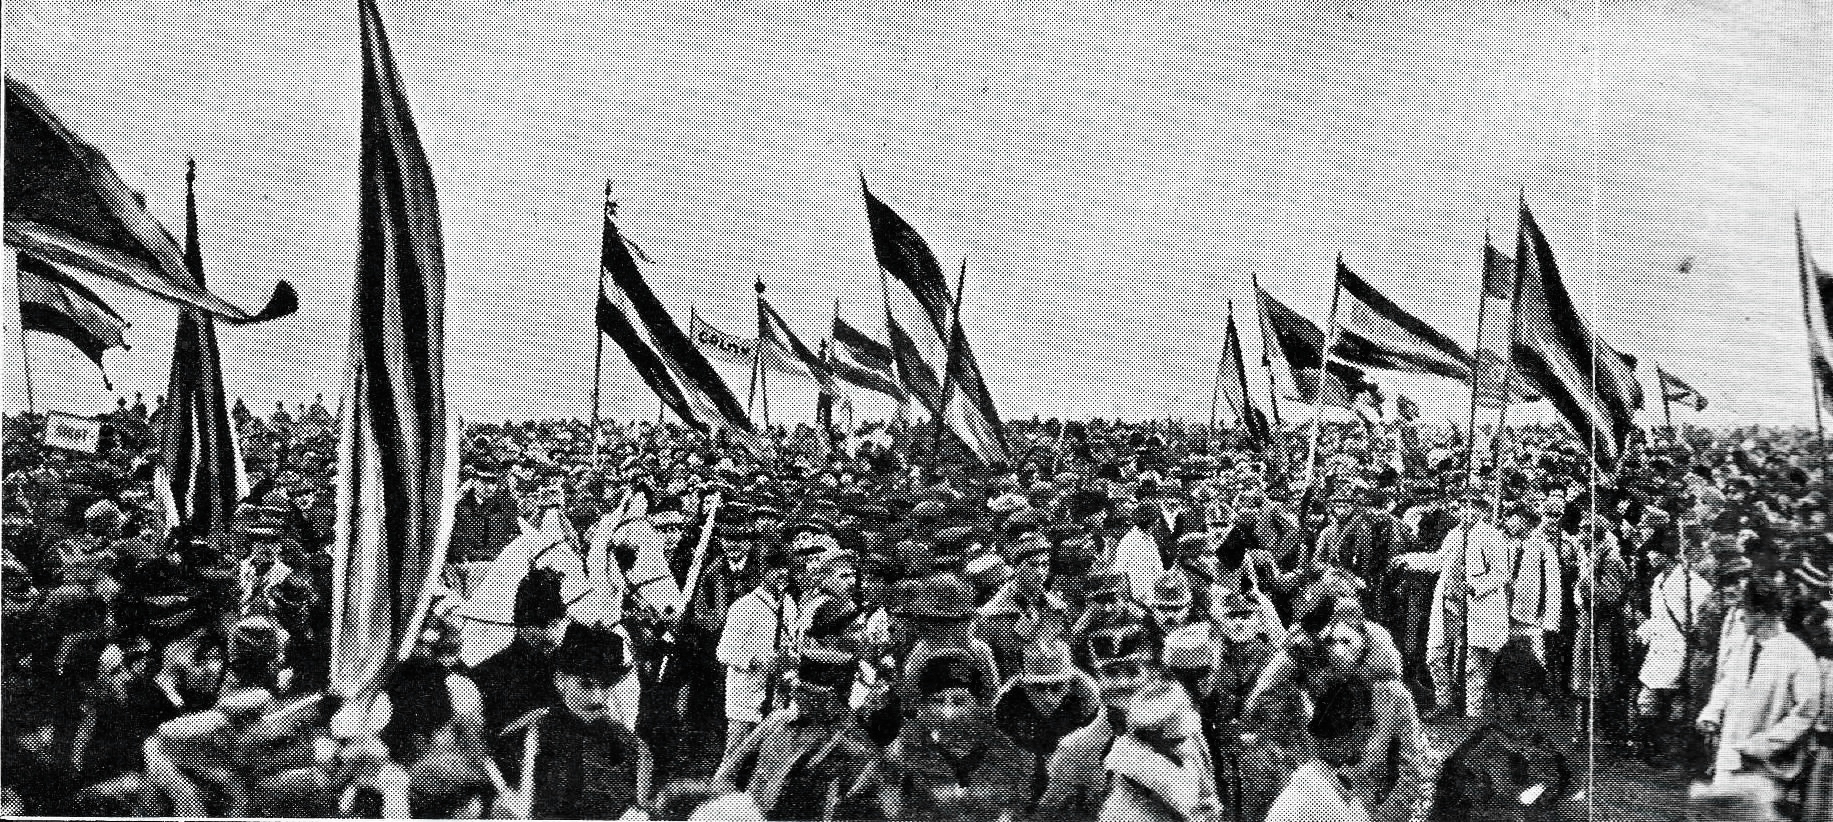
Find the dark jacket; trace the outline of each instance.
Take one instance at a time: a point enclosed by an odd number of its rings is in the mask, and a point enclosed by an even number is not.
[[[931,739],[921,723],[907,722],[899,736],[885,752],[886,789],[894,799],[888,813],[900,819],[975,822],[998,819],[1002,814],[1023,815],[1029,803],[1029,787],[1032,782],[1033,758],[991,725],[982,725],[968,736],[979,740],[962,759],[955,760]]]
[[[505,727],[532,710],[560,703],[560,696],[553,683],[553,668],[550,660],[518,635],[507,647],[473,667],[468,673],[482,695],[487,736],[492,738]]]

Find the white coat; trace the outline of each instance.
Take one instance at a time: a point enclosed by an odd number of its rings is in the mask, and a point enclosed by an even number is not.
[[[1127,532],[1116,546],[1110,573],[1124,574],[1128,578],[1133,598],[1138,602],[1147,603],[1153,601],[1155,584],[1165,571],[1157,541],[1148,533],[1136,527]]]
[[[1784,631],[1764,643],[1753,672],[1751,658],[1755,643],[1749,640],[1736,645],[1718,671],[1711,697],[1699,719],[1716,723],[1720,730],[1715,766],[1720,776],[1742,769],[1744,755],[1781,765],[1775,758],[1801,743],[1819,717],[1822,683],[1818,662],[1810,649],[1794,635]]]
[[[1650,597],[1650,615],[1637,630],[1637,635],[1648,645],[1639,677],[1642,684],[1649,689],[1666,690],[1677,688],[1685,669],[1688,630],[1698,622],[1712,593],[1712,586],[1702,577],[1685,565],[1678,565],[1661,573],[1652,586]]]
[[[1455,648],[1462,640],[1460,635],[1447,636],[1446,608],[1458,609],[1465,597],[1454,592],[1453,583],[1461,579],[1471,587],[1466,617],[1470,647],[1497,651],[1506,644],[1510,633],[1509,585],[1513,568],[1513,551],[1505,534],[1488,522],[1479,522],[1471,528],[1468,543],[1464,540],[1465,527],[1461,525],[1448,532],[1437,552],[1440,571],[1434,592],[1427,639],[1428,647]]]
[[[763,586],[744,595],[732,605],[715,652],[718,661],[727,667],[725,713],[730,721],[761,722],[766,708],[765,702],[769,689],[770,664],[780,649],[794,648],[798,640],[798,627],[802,622],[801,608],[794,597],[776,595]]]

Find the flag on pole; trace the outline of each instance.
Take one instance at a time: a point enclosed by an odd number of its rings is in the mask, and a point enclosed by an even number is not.
[[[1223,376],[1219,383],[1220,392],[1243,427],[1248,433],[1256,448],[1264,448],[1269,444],[1270,434],[1265,416],[1253,401],[1247,382],[1244,358],[1231,304],[1226,326],[1225,343],[1222,366]]]
[[[773,370],[779,370],[815,384],[827,395],[834,393],[835,386],[827,364],[821,356],[806,346],[795,334],[778,312],[760,295],[758,300],[760,339],[768,355],[766,361]]]
[[[1695,411],[1704,411],[1708,405],[1707,399],[1699,392],[1684,381],[1668,372],[1663,368],[1657,366],[1656,370],[1665,401],[1686,403],[1692,405]]]
[[[6,77],[5,243],[41,259],[106,277],[148,294],[235,323],[259,322],[291,314],[298,306],[295,291],[285,280],[278,283],[265,309],[252,315],[192,283],[176,240],[145,209],[143,198],[124,184],[105,156],[68,129],[35,92],[10,75]]]
[[[1536,401],[1541,398],[1527,384],[1523,376],[1509,366],[1507,356],[1510,346],[1514,300],[1518,270],[1514,259],[1496,249],[1486,236],[1484,252],[1483,304],[1480,309],[1485,316],[1476,348],[1473,389],[1477,407],[1497,410],[1508,404]],[[1506,380],[1509,389],[1502,388]]]
[[[1337,262],[1337,276],[1342,290],[1338,316],[1338,330],[1333,358],[1362,367],[1434,375],[1465,382],[1470,380],[1470,355],[1457,343],[1402,309],[1351,269],[1339,258]]]
[[[698,315],[696,309],[690,309],[690,320],[689,333],[697,348],[711,360],[748,368],[752,366],[756,351],[757,340],[728,333],[712,325]]]
[[[1516,261],[1520,267],[1511,340],[1516,370],[1549,401],[1582,442],[1587,442],[1598,465],[1607,469],[1614,465],[1634,424],[1634,410],[1642,406],[1642,391],[1633,370],[1633,361],[1599,340],[1573,303],[1561,279],[1549,244],[1524,201],[1521,205]]]
[[[837,317],[833,321],[829,354],[829,366],[835,377],[856,386],[883,394],[901,403],[909,403],[909,396],[899,384],[892,350],[889,346],[876,340]]]
[[[611,301],[601,288],[598,295],[597,324],[600,333],[608,335],[626,354],[639,376],[669,410],[673,411],[684,424],[703,431],[706,425],[696,417],[683,392],[669,368],[650,346],[624,309]],[[609,243],[615,237],[607,232],[606,239]]]
[[[339,447],[336,538],[334,544],[330,687],[361,711],[381,688],[394,663],[411,651],[427,605],[426,595],[445,561],[456,490],[459,426],[448,418],[444,392],[443,334],[445,277],[440,219],[434,183],[374,0],[358,0],[363,60],[358,250],[352,306],[352,328]]]
[[[1796,231],[1805,323],[1808,334],[1810,365],[1818,395],[1815,400],[1826,413],[1833,414],[1833,275],[1820,268],[1814,259],[1804,237],[1799,213],[1796,214]]]
[[[227,530],[240,501],[248,495],[248,484],[223,386],[219,351],[212,317],[194,309],[180,309],[165,408],[160,427],[162,461],[155,473],[169,525],[187,524],[196,537]],[[195,285],[201,290],[205,285],[198,230],[194,162],[187,169],[187,194],[185,263]]]
[[[884,284],[889,332],[901,375],[919,383],[903,383],[986,464],[1009,462],[1002,424],[966,335],[951,335],[956,319],[956,301],[930,249],[916,230],[870,192],[862,178],[861,182],[875,253],[881,272],[896,280],[897,288]],[[932,365],[925,379],[918,363],[940,363],[944,369],[954,367],[939,380]],[[932,395],[922,383],[933,380],[937,387]],[[941,390],[945,382],[951,390]]]
[[[755,456],[766,456],[770,450],[757,435],[744,408],[705,356],[679,327],[647,283],[631,254],[628,241],[621,235],[614,221],[614,204],[607,203],[602,251],[604,272],[620,297],[611,307],[639,337],[639,341],[664,364],[676,388],[657,388],[657,383],[650,383],[666,405],[676,395],[691,412],[681,417],[707,425],[719,424]],[[626,314],[621,307],[630,307]],[[632,355],[633,364],[639,355]]]
[[[103,352],[112,348],[127,350],[132,347],[125,341],[124,332],[131,325],[101,298],[68,271],[25,252],[19,252],[15,266],[21,322],[24,330],[50,334],[66,339],[102,370],[105,387],[112,391],[103,363]]]
[[[1362,369],[1333,359],[1330,365],[1330,378],[1326,380],[1322,377],[1326,336],[1316,325],[1261,289],[1257,294],[1263,314],[1263,347],[1276,362],[1284,364],[1274,368],[1275,382],[1287,398],[1309,404],[1351,407],[1354,395],[1375,388]]]

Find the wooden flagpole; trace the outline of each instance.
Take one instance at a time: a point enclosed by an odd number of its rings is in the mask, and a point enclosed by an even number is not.
[[[961,315],[966,266],[964,257],[961,264],[954,296],[953,315],[948,336],[944,341],[944,375],[941,396],[934,422],[931,463],[932,469],[941,461],[942,431],[954,386],[954,350],[962,332]]]
[[[594,296],[594,312],[593,325],[595,342],[594,375],[591,393],[590,435],[592,439],[592,464],[597,465],[600,454],[600,437],[599,432],[600,418],[603,350],[604,330],[598,325],[597,316],[598,301],[603,299],[605,279],[605,269],[602,260],[598,270],[597,291]],[[606,180],[604,209],[606,219],[614,218],[616,211],[616,204],[611,198],[611,181]]]

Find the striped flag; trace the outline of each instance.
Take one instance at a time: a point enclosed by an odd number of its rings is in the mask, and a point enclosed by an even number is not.
[[[1529,402],[1540,399],[1519,372],[1510,368],[1506,355],[1510,348],[1517,270],[1514,259],[1496,249],[1486,236],[1484,251],[1483,305],[1480,310],[1485,314],[1476,348],[1473,389],[1477,407],[1498,410],[1507,404]],[[1506,380],[1509,387],[1507,391],[1502,388]]]
[[[1657,365],[1656,371],[1665,402],[1680,402],[1692,405],[1695,411],[1704,411],[1708,405],[1708,400],[1699,392],[1684,381]]]
[[[896,280],[896,288],[885,282],[888,328],[901,376],[910,378],[904,385],[921,400],[938,420],[944,421],[978,458],[988,464],[1009,462],[1003,427],[966,335],[952,334],[957,320],[955,299],[928,245],[911,225],[869,191],[862,177],[861,184],[876,257],[882,273]],[[933,366],[922,367],[918,364],[941,363],[944,371],[940,380]],[[930,380],[938,385],[932,395],[926,385]]]
[[[1339,256],[1337,263],[1338,284],[1341,290],[1333,358],[1361,367],[1435,375],[1469,383],[1471,357],[1460,345],[1401,308],[1348,267]]]
[[[163,460],[156,470],[157,486],[170,526],[185,524],[196,537],[227,530],[240,501],[250,493],[223,385],[219,351],[212,317],[193,309],[182,309],[179,314],[165,409],[160,427]],[[187,169],[187,196],[185,261],[195,284],[201,289],[204,285],[195,190],[195,162]]]
[[[1221,394],[1257,448],[1264,448],[1269,444],[1270,434],[1266,417],[1252,400],[1246,376],[1245,362],[1231,302],[1226,328],[1224,353],[1220,367],[1222,371],[1218,383]]]
[[[1512,334],[1513,357],[1517,371],[1549,401],[1582,441],[1587,442],[1600,468],[1614,465],[1634,424],[1634,410],[1642,406],[1642,391],[1634,373],[1634,361],[1600,341],[1577,310],[1562,282],[1550,247],[1524,201],[1521,205],[1516,259],[1520,269]]]
[[[1815,400],[1826,413],[1833,414],[1833,276],[1819,267],[1812,256],[1803,234],[1800,217],[1797,212],[1795,225],[1798,247],[1798,260],[1802,287],[1804,318],[1808,334],[1810,366],[1817,392]]]
[[[879,342],[836,316],[833,323],[829,349],[829,366],[835,377],[856,386],[877,392],[903,403],[909,402],[909,397],[898,382],[895,364],[890,346]]]
[[[1360,368],[1333,359],[1330,364],[1330,380],[1323,380],[1325,334],[1316,325],[1263,290],[1257,290],[1258,298],[1263,315],[1263,348],[1273,360],[1285,364],[1274,368],[1275,382],[1287,398],[1310,404],[1351,407],[1354,395],[1375,388]]]
[[[330,686],[355,708],[379,691],[394,663],[410,651],[426,608],[425,597],[442,566],[451,529],[458,463],[458,425],[448,417],[444,393],[443,334],[445,278],[441,225],[434,184],[374,0],[358,0],[363,62],[358,251],[352,306],[352,326],[339,449],[330,675]]]
[[[193,283],[176,240],[146,210],[143,198],[125,185],[105,156],[68,129],[33,90],[8,75],[6,79],[5,243],[41,259],[106,277],[158,298],[235,323],[258,322],[291,314],[298,305],[291,284],[281,280],[264,310],[251,315]]]
[[[667,365],[649,345],[644,336],[622,307],[610,300],[601,286],[598,295],[596,320],[599,332],[608,335],[624,351],[641,379],[684,424],[705,431],[706,425],[696,417],[681,387]],[[606,248],[617,239],[607,219]]]
[[[758,299],[759,319],[759,338],[769,355],[768,361],[774,370],[782,370],[816,384],[824,394],[832,394],[835,389],[833,378],[823,357],[807,347],[796,335],[780,315],[760,294]]]
[[[17,255],[15,267],[22,328],[49,334],[66,339],[102,370],[105,387],[112,390],[103,363],[103,353],[110,348],[131,349],[123,334],[131,324],[69,271],[23,251]]]

